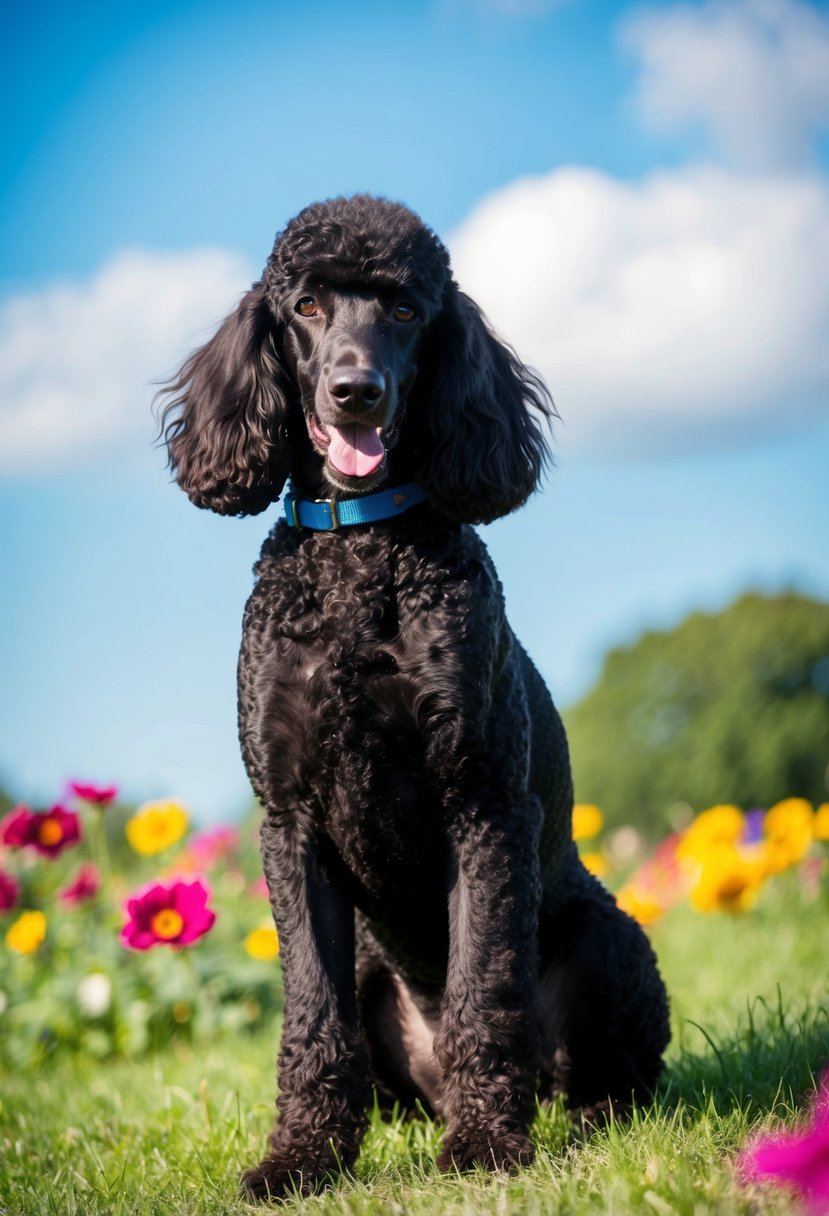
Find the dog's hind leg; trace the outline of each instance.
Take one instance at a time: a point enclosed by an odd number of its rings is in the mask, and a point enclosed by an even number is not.
[[[542,1097],[558,1091],[566,1092],[569,1109],[596,1124],[612,1113],[621,1115],[633,1101],[647,1101],[652,1095],[662,1068],[662,1054],[670,1037],[667,997],[649,941],[639,925],[617,907],[611,896],[596,884],[595,891],[586,886],[584,895],[570,900],[550,916],[542,915],[539,938],[540,962],[537,1007],[542,1049]]]

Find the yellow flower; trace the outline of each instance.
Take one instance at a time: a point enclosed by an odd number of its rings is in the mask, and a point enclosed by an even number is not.
[[[605,856],[601,853],[597,851],[590,851],[581,855],[581,861],[590,873],[601,879],[606,877],[609,871],[609,865]]]
[[[279,942],[277,932],[272,924],[265,924],[250,932],[243,943],[246,951],[252,958],[263,961],[271,961],[279,955]]]
[[[778,873],[799,862],[809,849],[815,834],[815,817],[810,803],[806,799],[790,798],[777,803],[766,814],[763,826],[766,842],[766,860],[767,872],[771,874]]]
[[[631,883],[620,889],[616,896],[616,902],[618,907],[642,925],[649,925],[658,919],[664,912],[663,906],[652,893]]]
[[[42,911],[23,911],[6,932],[5,939],[10,949],[20,954],[31,954],[35,952],[46,938],[46,918]]]
[[[602,813],[597,806],[590,804],[575,804],[573,808],[572,827],[573,840],[578,841],[595,837],[600,831],[604,822]]]
[[[767,873],[762,855],[757,855],[756,851],[742,850],[726,844],[710,851],[700,866],[696,879],[690,894],[691,904],[701,912],[724,911],[735,913],[744,912],[754,903]]]
[[[816,840],[825,841],[829,841],[829,802],[820,805],[815,812],[814,825],[814,836]]]
[[[143,855],[153,855],[167,848],[182,838],[187,830],[189,818],[188,813],[181,803],[173,800],[144,803],[132,818],[127,821],[125,829],[128,840],[134,850]]]
[[[745,830],[745,819],[741,811],[735,806],[728,804],[714,806],[700,813],[691,824],[679,842],[676,851],[677,858],[681,861],[703,863],[712,852],[724,847],[735,847]]]

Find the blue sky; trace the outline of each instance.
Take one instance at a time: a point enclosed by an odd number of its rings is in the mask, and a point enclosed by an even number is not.
[[[788,0],[730,0],[642,5],[591,0],[427,0],[407,5],[315,3],[90,4],[11,3],[0,43],[3,122],[0,260],[0,662],[5,677],[0,730],[0,782],[19,797],[46,803],[69,776],[121,781],[132,799],[179,793],[205,822],[240,811],[250,798],[235,738],[235,661],[251,566],[278,509],[251,520],[227,520],[195,510],[169,480],[152,440],[151,386],[217,323],[261,269],[276,232],[304,203],[361,189],[407,200],[450,243],[460,283],[480,300],[502,332],[546,375],[560,410],[554,473],[528,509],[483,531],[501,572],[512,620],[563,705],[588,689],[607,647],[679,621],[689,610],[720,608],[743,590],[793,587],[829,599],[829,156],[829,17],[826,6]]]

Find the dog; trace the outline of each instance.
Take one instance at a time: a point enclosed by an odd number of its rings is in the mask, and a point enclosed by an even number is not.
[[[374,1090],[384,1104],[430,1112],[447,1123],[438,1167],[508,1169],[533,1159],[528,1127],[538,1099],[565,1092],[569,1106],[592,1122],[653,1096],[669,1034],[667,997],[648,939],[579,860],[570,829],[573,795],[565,731],[544,683],[507,624],[499,580],[474,526],[519,508],[537,486],[547,458],[552,401],[543,383],[498,337],[453,279],[446,248],[410,209],[360,194],[308,206],[279,233],[263,274],[213,336],[166,386],[161,426],[175,478],[197,506],[233,516],[260,513],[284,495],[284,513],[263,546],[245,616],[238,674],[240,740],[247,771],[263,809],[262,852],[284,972],[284,1024],[278,1063],[277,1119],[264,1160],[242,1178],[250,1197],[271,1199],[316,1190],[356,1160]]]

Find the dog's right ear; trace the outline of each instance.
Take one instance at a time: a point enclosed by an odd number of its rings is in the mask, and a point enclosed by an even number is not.
[[[211,339],[188,358],[177,375],[158,395],[168,400],[160,415],[160,434],[167,445],[170,465],[178,483],[196,505],[229,515],[258,514],[279,496],[289,472],[289,454],[286,431],[290,380],[280,357],[275,322],[266,302],[263,283],[256,283]]]

